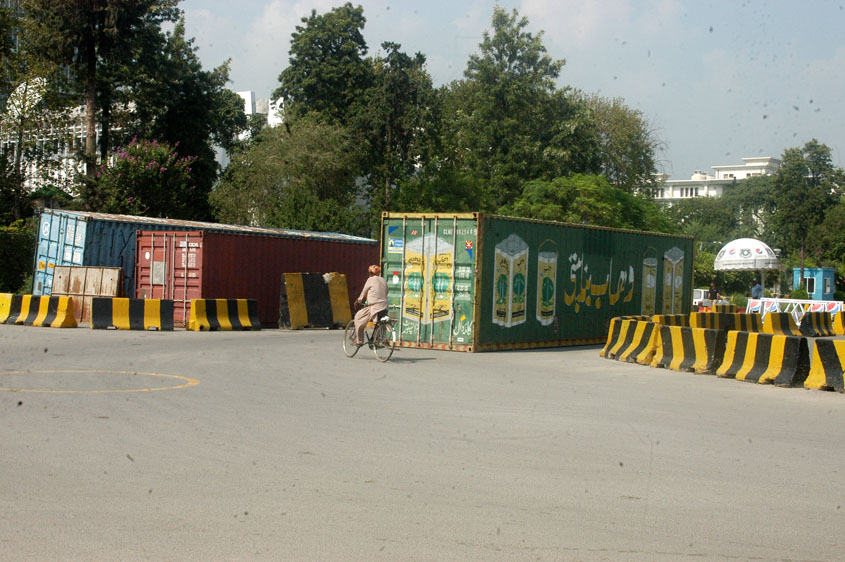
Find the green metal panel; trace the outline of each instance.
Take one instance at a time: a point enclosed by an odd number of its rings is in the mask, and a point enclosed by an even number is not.
[[[614,316],[661,312],[689,313],[690,301],[683,297],[691,292],[693,242],[692,238],[489,216],[481,216],[483,254],[481,258],[481,287],[477,350],[578,344],[598,341],[605,338],[610,319]]]
[[[475,294],[475,277],[477,222],[474,214],[437,214],[433,215],[409,214],[385,214],[382,223],[382,250],[383,272],[388,284],[388,298],[398,325],[402,344],[407,346],[470,350],[473,340],[473,310]]]

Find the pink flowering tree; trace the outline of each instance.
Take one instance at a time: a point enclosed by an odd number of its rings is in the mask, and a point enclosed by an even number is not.
[[[89,206],[102,212],[158,217],[181,218],[189,216],[193,201],[197,195],[191,167],[197,158],[178,154],[177,146],[153,140],[143,140],[133,139],[127,147],[117,149],[108,162],[97,169],[90,191]]]

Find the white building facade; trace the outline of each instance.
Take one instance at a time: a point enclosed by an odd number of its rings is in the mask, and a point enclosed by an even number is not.
[[[720,197],[740,180],[760,175],[773,175],[780,166],[781,161],[772,157],[742,158],[744,164],[711,166],[715,174],[698,171],[694,172],[689,180],[671,180],[664,174],[657,175],[658,184],[654,189],[654,200],[668,204],[695,197]]]

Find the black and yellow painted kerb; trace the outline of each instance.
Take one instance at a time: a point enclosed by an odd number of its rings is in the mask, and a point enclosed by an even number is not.
[[[662,326],[656,345],[652,366],[704,374],[711,374],[716,371],[724,354],[725,344],[725,332],[721,330],[678,326]]]
[[[351,318],[350,304],[346,276],[339,273],[287,273],[282,276],[281,287],[279,328],[287,329],[344,327]]]
[[[797,325],[791,313],[783,312],[770,312],[765,315],[763,332],[769,334],[786,335],[799,337],[801,334]]]
[[[34,326],[61,328],[77,327],[77,322],[74,315],[72,297],[20,295],[10,294],[2,294],[0,298],[0,322],[7,324],[18,324]]]
[[[736,305],[732,304],[718,303],[712,304],[712,312],[719,313],[737,313],[738,309]]]
[[[809,375],[804,382],[804,387],[810,389],[834,390],[840,392],[845,391],[845,381],[843,381],[843,371],[845,371],[845,340],[835,340],[817,339],[814,343],[814,347]]]
[[[799,330],[802,335],[809,337],[826,337],[835,335],[832,321],[831,314],[825,311],[819,312],[805,312],[800,322]]]
[[[226,331],[239,330],[261,330],[261,323],[258,316],[258,308],[257,301],[253,299],[192,299],[191,308],[187,329],[194,331],[208,330],[213,331],[222,330]]]
[[[802,384],[807,378],[809,370],[809,352],[806,338],[782,335],[729,331],[724,360],[721,367],[717,370],[717,376],[762,383],[771,383],[782,386],[794,386]]]
[[[146,330],[172,331],[174,327],[174,309],[172,300],[92,297],[90,328],[95,329]]]

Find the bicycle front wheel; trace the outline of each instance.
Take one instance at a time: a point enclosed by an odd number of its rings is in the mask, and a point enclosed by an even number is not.
[[[347,357],[353,357],[357,353],[359,346],[354,343],[355,331],[354,320],[350,320],[347,324],[344,330],[343,349]]]
[[[384,322],[377,326],[373,335],[373,349],[377,359],[381,362],[385,362],[390,359],[394,350],[395,342],[395,333],[392,323]]]

